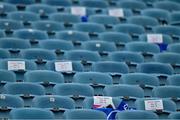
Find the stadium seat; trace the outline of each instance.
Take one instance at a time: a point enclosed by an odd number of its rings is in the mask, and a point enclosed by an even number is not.
[[[64,84],[58,84],[54,86],[54,94],[57,95],[64,96],[68,96],[72,98],[76,103],[75,107],[78,108],[82,108],[82,106],[83,102],[86,97],[92,97],[94,95],[94,91],[93,88],[88,85],[76,83],[66,83]]]
[[[30,12],[14,11],[16,12],[12,12],[8,14],[8,18],[14,20],[21,21],[25,24],[23,25],[27,25],[32,24],[28,22],[30,22],[39,20],[39,16],[37,14]]]
[[[46,67],[47,70],[50,70],[59,72],[63,73],[65,82],[72,82],[73,75],[77,72],[83,72],[84,70],[84,68],[82,64],[80,63],[82,62],[75,61],[71,61],[73,62],[69,61],[63,61],[57,60],[55,61],[51,61],[47,62]],[[56,64],[60,62],[70,62],[72,63],[72,71],[58,71],[56,67]]]
[[[130,9],[136,14],[140,13],[140,10],[147,8],[145,3],[141,2],[141,1],[127,0],[122,0],[124,1],[119,1],[117,5],[119,7],[123,8]]]
[[[72,5],[71,0],[59,0],[61,1],[57,0],[42,0],[42,3],[44,3],[48,5],[55,6],[62,6],[67,7]]]
[[[60,60],[58,59],[62,59],[64,58],[64,54],[66,50],[73,50],[74,48],[73,44],[69,41],[62,40],[58,39],[47,39],[49,40],[40,41],[39,43],[39,47],[44,49],[53,50],[56,54],[56,59]]]
[[[174,102],[168,99],[157,98],[153,98],[154,97],[150,98],[138,98],[135,103],[135,105],[138,111],[139,110],[145,110],[149,112],[153,112],[152,111],[158,115],[159,117],[159,119],[167,119],[168,115],[172,112],[176,111],[176,106]],[[163,110],[146,110],[145,107],[145,101],[148,100],[162,100],[163,104]]]
[[[137,66],[137,72],[139,72],[151,74],[159,74],[172,75],[173,73],[173,68],[168,64],[156,62],[150,62],[146,63],[142,63]]]
[[[126,64],[127,64],[129,68],[129,72],[135,72],[136,66],[139,62],[140,63],[144,62],[144,59],[142,55],[138,53],[126,51],[118,51],[116,52],[111,52],[109,55],[110,60],[118,62],[126,62]]]
[[[35,49],[27,49],[22,51],[21,53],[23,58],[26,59],[30,59],[39,61],[46,60],[54,60],[56,58],[55,55],[56,57],[55,53],[54,53],[51,51],[43,49],[35,48],[37,49],[33,48]]]
[[[179,80],[180,76],[179,74],[174,74],[176,75],[172,75],[167,78],[168,85],[179,86],[180,86]]]
[[[75,109],[74,102],[72,99],[66,96],[50,95],[45,95],[43,96],[36,96],[33,100],[33,107],[42,108],[46,108],[50,110],[54,110],[54,111],[59,108],[59,110],[68,109]]]
[[[137,16],[132,16],[128,18],[127,19],[127,23],[134,24],[142,26],[147,30],[145,31],[152,31],[152,27],[155,26],[159,25],[158,21],[154,18],[146,16],[139,15]]]
[[[108,29],[111,29],[113,28],[113,25],[115,25],[121,22],[119,20],[117,17],[115,17],[107,15],[91,15],[88,19],[89,22],[92,22],[104,25],[108,31]]]
[[[56,36],[58,39],[68,40],[71,41],[75,41],[73,42],[78,41],[86,41],[91,39],[89,38],[88,34],[82,32],[76,31],[61,31],[57,33]]]
[[[152,61],[153,54],[161,52],[160,51],[160,47],[159,49],[158,45],[152,43],[142,42],[130,42],[125,45],[125,50],[133,52],[137,52],[141,53],[144,57],[144,61]]]
[[[16,108],[20,108],[24,107],[24,102],[20,97],[12,95],[5,94],[1,94],[0,97],[0,105],[1,109],[0,114],[1,117],[0,118],[3,119],[8,119],[9,117],[9,113],[12,109]]]
[[[149,119],[147,120],[154,119],[158,119],[159,118],[155,113],[147,111],[141,110],[134,110],[132,111],[127,111],[117,112],[116,117],[117,120],[123,120],[128,119],[126,120],[131,119],[141,119],[139,120],[144,119],[142,120]]]
[[[167,117],[170,119],[180,119],[180,113],[178,112],[174,112],[172,113]]]
[[[143,56],[141,54],[133,52],[125,51],[119,51],[115,52],[111,52],[111,54],[109,56],[112,61],[122,62],[126,62],[129,63],[127,62],[134,63],[142,63],[144,60]]]
[[[108,61],[99,61],[101,62],[96,62],[92,64],[92,71],[97,72],[101,72],[110,74],[113,78],[113,82],[114,84],[118,84],[119,83],[119,79],[123,73],[124,74],[125,74],[129,72],[129,70],[128,66],[124,63],[120,62]]]
[[[2,48],[0,48],[0,59],[3,59],[10,58],[10,53],[6,50]]]
[[[1,97],[0,102],[1,109],[3,112],[3,107],[6,107],[6,109],[10,109],[10,110],[14,108],[19,108],[24,107],[24,103],[23,99],[22,99],[19,97],[14,95],[6,94],[1,94],[0,97]]]
[[[180,37],[180,32],[178,31],[180,31],[179,27],[176,26],[172,26],[168,25],[166,26],[157,26],[153,28],[153,31],[156,33],[166,34],[171,36],[173,40],[173,42],[179,42],[180,38],[179,35]]]
[[[50,15],[50,19],[57,22],[64,23],[65,28],[67,24],[67,26],[70,25],[68,26],[73,26],[73,23],[77,23],[81,22],[81,17],[76,15],[74,15],[67,13],[54,13]]]
[[[0,18],[7,18],[7,16],[9,13],[10,12],[17,11],[17,10],[16,6],[12,5],[13,4],[3,3],[1,1],[0,6]]]
[[[168,76],[173,74],[174,72],[173,67],[169,64],[165,63],[153,62],[150,62],[146,63],[142,63],[137,66],[137,72],[152,74],[156,75],[159,79],[160,83],[160,85],[165,85],[167,84],[167,80],[166,80]]]
[[[57,12],[56,8],[55,8],[52,6],[47,5],[43,4],[31,4],[33,5],[28,5],[26,9],[26,11],[29,11],[37,14],[41,16],[39,17],[42,19],[48,19],[50,13],[51,14]]]
[[[178,100],[180,96],[179,88],[180,90],[179,86],[174,86],[171,85],[167,86],[161,86],[154,88],[152,92],[154,97],[167,98],[171,99],[175,102],[177,107],[176,108],[179,112],[180,108],[180,102]]]
[[[166,52],[159,54],[155,54],[154,56],[154,60],[157,62],[166,63],[171,64],[171,65],[174,69],[174,71],[177,75],[180,71],[179,66],[180,63],[179,58],[180,60],[180,55],[176,53],[173,53]]]
[[[170,13],[166,10],[155,8],[148,8],[150,9],[145,9],[141,11],[141,15],[147,16],[155,18],[159,21],[160,24],[165,25],[163,24],[168,24],[169,22],[169,15]]]
[[[115,43],[118,50],[123,50],[125,46],[125,44],[132,41],[131,36],[129,36],[129,35],[125,33],[113,32],[104,32],[99,34],[99,39],[105,41],[110,42],[114,42]]]
[[[100,57],[98,53],[96,52],[85,50],[71,50],[73,51],[69,51],[65,52],[64,57],[65,55],[65,59],[75,61],[83,61],[87,62],[98,61],[100,60]]]
[[[13,109],[10,113],[10,119],[47,119],[52,120],[50,119],[55,119],[54,115],[51,111],[43,109],[37,108],[21,108],[17,109]]]
[[[139,85],[144,91],[145,98],[146,97],[152,97],[152,89],[157,86],[159,86],[159,80],[156,76],[142,73],[128,73],[130,74],[125,74],[121,76],[120,81],[121,84],[135,85]]]
[[[49,20],[45,21],[46,20],[42,21],[37,21],[32,23],[32,28],[35,29],[43,31],[46,31],[50,37],[50,35],[55,35],[55,32],[59,31],[64,30],[64,26],[61,24],[57,22],[53,21],[47,21]]]
[[[107,61],[100,61],[102,62],[97,62],[92,65],[92,70],[96,72],[104,72],[111,73],[113,76],[113,74],[122,73],[123,74],[128,73],[128,66],[124,63],[119,62]]]
[[[14,33],[14,37],[25,39],[32,40],[41,40],[49,38],[48,37],[46,33],[42,31],[38,30],[28,29],[19,29],[21,30],[16,30]]]
[[[23,104],[26,106],[31,106],[32,101],[32,97],[33,99],[34,97],[39,95],[43,95],[45,94],[45,90],[44,87],[35,83],[8,83],[4,86],[3,93],[5,94],[9,94],[16,95],[22,97],[25,103]]]
[[[97,23],[93,23],[87,22],[89,23],[78,23],[74,25],[74,29],[82,32],[94,33],[98,33],[105,32],[105,27],[102,25]]]
[[[88,22],[89,23],[78,23],[74,25],[74,29],[78,31],[85,32],[87,32],[91,38],[92,39],[97,38],[98,37],[98,33],[106,32],[105,31],[105,27],[102,25],[101,24]]]
[[[145,33],[145,29],[141,26],[133,24],[129,24],[127,23],[125,24],[119,24],[115,26],[114,25],[114,30],[118,32],[126,33],[130,35],[133,39],[134,40],[138,40],[139,35]]]
[[[95,8],[107,8],[108,6],[107,2],[105,1],[91,0],[84,0],[86,1],[82,0],[84,1],[80,1],[80,5],[83,6],[88,7],[92,8],[90,7]]]
[[[155,2],[153,5],[154,8],[157,8],[167,10],[171,12],[174,11],[179,11],[180,9],[180,5],[174,2],[170,1],[157,1],[159,2]]]
[[[107,74],[103,73],[95,72],[79,72],[81,73],[76,73],[73,77],[73,82],[76,83],[87,84],[91,85],[94,89],[94,94],[97,95],[103,95],[103,90],[106,84],[107,85],[111,85],[113,82],[113,80],[111,76]]]
[[[146,7],[152,7],[152,4],[158,1],[159,0],[139,0],[143,2],[148,6]]]
[[[5,34],[3,30],[0,30],[0,38],[6,37],[5,36]]]
[[[16,38],[11,38],[8,37],[4,38],[0,38],[0,48],[5,49],[6,49],[10,52],[10,56],[8,57],[15,58],[21,57],[20,52],[20,50],[30,48],[31,46],[31,44],[27,41],[22,39]]]
[[[116,51],[116,47],[114,43],[107,42],[103,41],[97,41],[99,40],[95,41],[96,40],[92,41],[89,41],[85,42],[82,44],[82,48],[86,50],[95,51],[99,52],[99,54],[100,54],[102,59],[105,60],[109,59],[107,57],[110,52]]]
[[[21,39],[17,38],[13,38],[8,37],[4,38],[0,38],[0,48],[7,49],[17,49],[15,50],[20,49],[26,49],[31,47],[30,43],[28,41]]]
[[[49,39],[48,38],[48,36],[46,32],[38,30],[30,29],[19,29],[21,30],[16,30],[14,33],[14,37],[21,38],[22,39],[29,40],[32,46],[36,46],[37,45],[39,40]]]
[[[46,90],[47,95],[48,94],[52,94],[52,90],[53,86],[57,84],[58,83],[64,83],[64,78],[62,74],[60,73],[55,72],[47,70],[32,70],[34,71],[29,71],[25,73],[24,77],[24,81],[27,82],[38,83],[44,86]]]
[[[61,31],[56,33],[56,38],[59,39],[65,40],[68,41],[72,41],[72,42],[76,48],[80,48],[81,46],[81,42],[90,40],[90,38],[88,34],[86,33],[77,31],[73,31],[69,30],[70,31]]]
[[[40,41],[40,43],[39,43],[41,48],[47,49],[50,50],[72,50],[73,48],[73,44],[71,42],[57,39],[52,39],[48,40]]]
[[[18,81],[22,81],[24,77],[24,73],[29,70],[33,70],[37,69],[37,67],[35,63],[34,62],[23,59],[19,59],[9,58],[10,59],[5,59],[0,61],[0,69],[14,71],[12,72],[16,73],[16,80]],[[16,62],[14,61],[19,62],[20,62],[20,65],[22,65],[22,69],[19,65],[16,69],[16,67],[12,69],[13,68],[7,68],[9,67],[7,66],[11,66],[10,62]],[[23,65],[24,63],[24,67]],[[8,64],[9,62],[9,65]]]
[[[22,29],[23,28],[23,24],[19,21],[17,21],[9,19],[1,19],[0,22],[0,29],[5,31],[6,35],[11,35],[14,31],[15,30]]]
[[[65,96],[51,95],[47,95],[43,96],[37,96],[33,99],[32,104],[33,102],[33,107],[45,109],[51,110],[54,114],[56,119],[63,119],[63,115],[66,110],[71,109],[75,109],[75,105],[74,101],[70,98]]]
[[[80,109],[78,110],[71,110],[67,111],[63,114],[65,114],[65,119],[85,119],[83,120],[88,119],[97,119],[106,120],[107,119],[106,116],[107,118],[106,114],[100,111],[88,109]]]
[[[35,2],[35,0],[28,0],[24,1],[20,0],[13,1],[15,0],[5,0],[3,1],[9,3],[14,4],[18,4],[21,5],[19,4],[24,5],[34,4]]]
[[[165,34],[160,34],[162,35],[163,43],[161,44],[169,44],[173,43],[173,41],[171,37],[170,36]],[[139,36],[140,41],[143,41],[148,42],[148,35],[150,34],[143,34]],[[158,34],[153,34],[156,35]]]
[[[167,51],[170,52],[176,53],[180,53],[180,48],[179,50],[180,46],[180,43],[173,43],[175,44],[171,44],[167,47]]]
[[[176,11],[178,12],[172,12],[170,15],[170,23],[171,25],[175,25],[179,26],[180,24],[180,19],[179,21],[180,16],[180,12]]]
[[[0,76],[1,74],[0,83],[0,92],[1,94],[3,90],[2,90],[4,85],[9,82],[16,82],[16,77],[15,73],[11,72],[13,71],[4,70],[0,70]]]
[[[109,85],[104,88],[104,95],[107,96],[115,97],[123,99],[123,101],[127,103],[130,108],[135,108],[134,103],[135,102],[137,98],[143,98],[144,96],[144,92],[142,88],[141,90],[141,88],[137,86],[128,85],[124,85],[120,84],[122,85]]]

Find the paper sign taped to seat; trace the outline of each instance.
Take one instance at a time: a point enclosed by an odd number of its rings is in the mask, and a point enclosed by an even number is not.
[[[115,109],[115,107],[112,100],[112,97],[100,96],[94,96],[94,103],[93,107],[96,108],[105,108],[110,105]]]
[[[161,100],[145,100],[145,110],[163,110],[163,101]]]
[[[73,71],[72,62],[68,61],[65,61],[61,62],[55,62],[55,70],[59,72],[68,72]]]
[[[110,16],[119,17],[124,17],[124,14],[123,9],[109,9],[109,14]]]
[[[86,8],[84,7],[71,7],[71,14],[76,15],[82,16],[86,16]]]
[[[25,70],[25,61],[8,61],[8,70]]]
[[[148,43],[163,43],[163,38],[162,34],[147,34],[147,39]]]

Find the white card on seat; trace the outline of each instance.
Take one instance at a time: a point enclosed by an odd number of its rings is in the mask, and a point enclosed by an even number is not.
[[[145,110],[163,110],[163,101],[161,100],[145,100]]]
[[[68,72],[73,71],[72,62],[68,61],[64,61],[60,62],[55,62],[55,70],[59,72]]]
[[[25,70],[25,61],[8,61],[8,70]]]
[[[162,34],[147,34],[147,39],[148,43],[163,43],[163,38]]]
[[[112,97],[100,96],[94,96],[94,105],[92,105],[96,108],[105,108],[110,105],[114,108],[115,108],[114,103],[113,105]]]
[[[71,14],[76,15],[82,16],[86,16],[86,8],[84,7],[71,7]]]
[[[123,9],[109,9],[109,14],[110,16],[119,17],[124,17],[124,14]]]

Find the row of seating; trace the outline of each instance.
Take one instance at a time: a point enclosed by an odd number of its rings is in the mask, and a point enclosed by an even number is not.
[[[172,0],[174,1],[169,0],[159,1],[160,0],[154,1],[149,1],[139,0],[133,1],[135,0],[130,0],[114,1],[108,1],[90,0],[77,1],[65,0],[60,0],[62,1],[54,0],[28,0],[25,2],[19,1],[21,0],[16,1],[10,0],[1,0],[1,1],[9,3],[18,5],[19,4],[27,5],[34,4],[38,2],[40,2],[42,4],[47,4],[53,6],[72,6],[74,2],[76,4],[74,5],[86,6],[84,7],[101,8],[107,8],[113,5],[113,7],[119,7],[135,9],[144,9],[148,7],[152,7],[164,9],[167,9],[171,11],[174,10],[180,10],[178,7],[179,7],[179,3],[178,0]],[[109,4],[107,3],[109,2]]]
[[[142,15],[128,16],[124,16],[124,19],[113,16],[111,16],[107,14],[100,14],[90,15],[87,19],[86,21],[102,24],[106,25],[110,25],[123,23],[131,23],[141,25],[147,27],[148,31],[150,28],[149,27],[166,24],[177,25],[179,25],[179,19],[180,12],[175,12],[171,13],[171,14],[166,11],[161,10],[157,9],[147,9],[143,11],[142,10]],[[70,25],[74,23],[79,23],[84,21],[81,16],[75,15],[73,15],[69,13],[53,13],[49,15],[44,16],[31,12],[24,12],[21,11],[17,12],[13,12],[5,13],[8,15],[1,15],[0,17],[4,19],[8,19],[20,21],[25,22],[23,23],[27,26],[32,24],[32,26],[36,25],[36,21],[41,20],[39,19],[53,21],[57,22],[66,23],[66,25]],[[161,15],[163,18],[161,18],[163,20],[159,20],[161,17],[156,15],[159,10],[159,12],[165,12],[164,15],[165,16]],[[142,22],[139,22],[138,19],[141,19]],[[155,15],[150,15],[154,12]],[[109,26],[109,27],[110,28],[112,26]],[[102,20],[103,18],[104,20],[104,21]],[[164,13],[160,13],[162,14]]]
[[[95,110],[90,110],[91,109],[93,108],[93,104],[94,100],[93,97],[86,97],[83,102],[81,108],[76,108],[75,103],[73,99],[66,96],[53,95],[49,95],[35,96],[32,101],[32,104],[30,108],[24,107],[24,103],[22,98],[18,96],[14,95],[1,94],[1,100],[0,98],[1,103],[0,105],[4,107],[1,110],[1,114],[4,118],[8,117],[8,114],[10,114],[9,116],[11,117],[11,113],[15,110],[21,109],[24,111],[28,110],[29,109],[37,109],[42,110],[42,109],[50,111],[55,115],[55,118],[64,118],[64,115],[69,111],[86,111],[86,109],[90,109],[88,110],[93,111],[97,111]],[[130,110],[124,111],[133,114],[133,112],[140,111],[141,111],[144,113],[154,113],[157,118],[168,118],[169,115],[172,114],[176,113],[176,104],[171,100],[166,98],[160,99],[163,101],[163,105],[164,109],[161,111],[152,111],[154,110],[145,111],[145,104],[144,102],[148,100],[159,100],[159,98],[136,98],[138,99],[134,102],[136,110]],[[117,107],[123,99],[122,99],[115,97],[114,96],[113,101],[115,106]],[[22,115],[18,117],[23,117],[23,115]],[[99,116],[93,116],[96,118]],[[145,119],[145,116],[141,117]],[[122,112],[119,113],[123,113],[123,110]],[[103,113],[102,111],[101,115]],[[32,113],[35,114],[37,113]],[[128,117],[130,116],[125,116]]]
[[[62,73],[58,72],[51,71],[47,70],[35,70],[31,71],[27,71],[24,75],[24,79],[21,79],[25,82],[33,82],[37,83],[42,84],[47,82],[47,84],[54,84],[67,82],[71,82],[89,84],[101,84],[102,86],[105,85],[112,85],[113,83],[113,74],[112,76],[105,73],[95,72],[78,72],[74,75],[73,76],[70,81],[67,81],[64,77]],[[159,75],[159,79],[158,76],[152,74],[140,73],[130,73],[126,74],[123,74],[121,75],[118,83],[116,84],[123,84],[138,85],[142,85],[140,84],[151,86],[153,89],[153,87],[161,85],[159,81],[161,80]],[[1,83],[14,82],[18,81],[14,72],[5,70],[1,70],[0,73],[2,77],[1,79]],[[178,86],[180,85],[178,81],[179,77],[179,75],[177,74],[175,75],[167,76],[166,81],[167,85],[174,85]]]
[[[135,20],[127,19],[131,22],[125,23],[115,23],[117,24],[110,22],[113,20],[109,20],[105,18],[106,20],[102,22],[103,21],[99,21],[104,17],[103,16],[99,16],[102,17],[101,19],[96,22],[91,22],[71,23],[58,22],[56,21],[47,20],[32,22],[32,26],[29,22],[31,28],[34,29],[51,32],[56,31],[61,31],[65,29],[69,29],[74,30],[85,32],[94,33],[99,33],[107,31],[111,31],[135,34],[142,34],[146,32],[145,30],[149,30],[151,34],[153,32],[159,33],[163,33],[163,30],[167,31],[172,29],[173,31],[170,33],[169,34],[164,32],[164,34],[172,35],[171,34],[179,35],[179,31],[175,32],[175,30],[179,30],[178,26],[171,26],[173,25],[164,26],[151,22],[152,21],[150,20],[154,18],[149,18],[150,19],[149,21],[147,17],[139,16],[134,16],[129,18],[136,19],[141,19],[142,22],[137,21],[139,20]],[[25,28],[25,27],[21,21],[18,21],[10,19],[2,19],[0,28],[3,30],[14,30],[21,29]],[[125,32],[121,30],[122,28],[126,28]],[[133,29],[137,29],[140,31],[133,31],[135,30]],[[98,29],[93,29],[93,28],[97,28]],[[130,30],[131,27],[133,30]],[[32,32],[33,30],[29,31]],[[25,23],[24,23],[25,25],[27,24]]]
[[[105,35],[117,37],[116,34],[119,33],[120,40],[115,40],[113,41],[122,42],[127,42],[132,40],[137,41],[138,41],[145,38],[140,38],[140,35],[145,34],[163,34],[165,43],[179,42],[179,37],[180,33],[179,32],[179,28],[174,26],[157,26],[153,28],[154,32],[146,33],[143,27],[138,25],[132,24],[120,24],[116,25],[113,29],[116,31],[106,31],[104,27],[104,26],[101,25],[96,23],[78,23],[74,25],[74,30],[63,30],[63,28],[62,27],[58,27],[59,25],[54,24],[50,25],[47,21],[42,21],[41,23],[43,24],[39,24],[37,29],[23,29],[23,28],[19,26],[19,23],[15,24],[12,20],[8,22],[2,20],[0,27],[2,29],[1,33],[1,37],[15,37],[23,39],[38,40],[42,40],[52,38],[69,40],[80,41],[86,41],[90,39],[91,39],[95,40],[100,39],[102,39],[97,37],[102,37]],[[125,37],[130,37],[128,38],[123,40],[121,39]],[[58,29],[61,32],[57,32]],[[167,36],[165,35],[169,35],[169,37]]]
[[[54,119],[55,117],[51,111],[35,108],[18,108],[20,109],[15,109],[10,112],[10,117],[13,119],[37,119],[35,118],[42,119]],[[81,110],[69,110],[64,113],[64,119],[99,119],[106,120],[106,114],[102,112],[95,110],[88,109],[85,109]],[[151,112],[144,111],[140,110],[136,110],[134,111],[126,111],[118,112],[116,116],[116,118],[117,120],[132,119],[159,119],[159,118],[155,113]],[[175,119],[179,118],[179,112],[172,112],[167,118],[171,119]],[[33,117],[32,115],[33,113]]]

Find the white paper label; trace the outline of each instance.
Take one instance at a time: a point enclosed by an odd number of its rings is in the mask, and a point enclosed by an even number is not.
[[[147,37],[148,43],[163,43],[163,38],[162,34],[147,34]]]
[[[0,8],[3,9],[4,7],[4,5],[0,4]]]
[[[71,7],[71,14],[76,15],[82,16],[86,16],[86,8],[84,7]]]
[[[50,102],[55,102],[55,98],[51,97],[50,98]]]
[[[123,9],[110,9],[109,12],[110,17],[111,16],[118,17],[124,17],[124,14]]]
[[[94,108],[105,108],[110,105],[115,109],[115,107],[112,100],[112,97],[100,96],[94,96],[94,106],[93,104]]]
[[[145,110],[163,110],[163,101],[161,100],[145,100]]]
[[[64,61],[66,62],[55,62],[55,70],[59,72],[68,72],[73,71],[72,62],[68,61]]]
[[[25,70],[25,61],[8,61],[8,70]]]
[[[6,96],[4,95],[0,95],[0,99],[4,100],[5,98],[6,100]]]
[[[96,46],[97,48],[101,47],[101,44],[97,43],[96,42]]]

